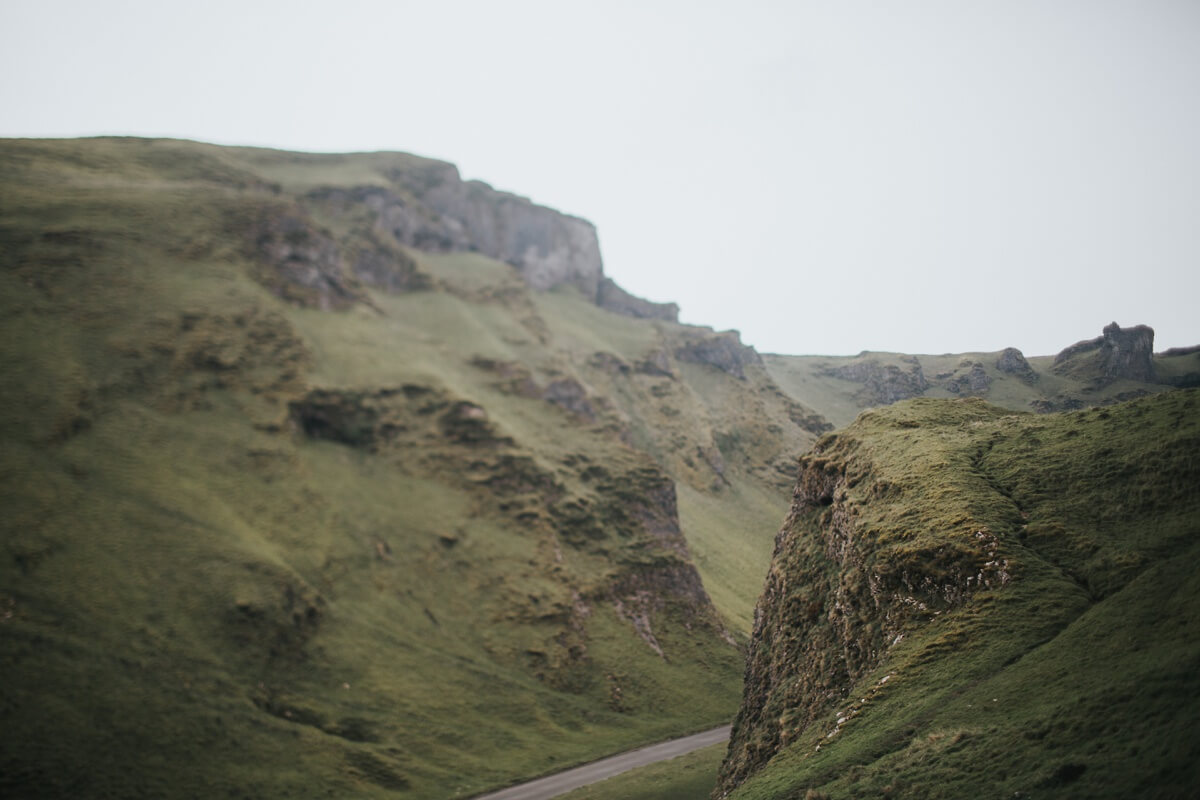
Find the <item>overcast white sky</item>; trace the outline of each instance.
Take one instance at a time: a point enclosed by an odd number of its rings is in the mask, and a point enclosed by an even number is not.
[[[1200,7],[1198,0],[831,0],[827,2],[407,1],[84,2],[0,0],[0,136],[150,135],[320,151],[401,150],[453,161],[463,173],[596,223],[608,274],[637,295],[681,304],[683,321],[741,330],[745,340],[764,352],[849,354],[864,349],[941,353],[1020,347],[1028,355],[1051,354],[1113,321],[1156,327],[1156,349],[1200,343]]]

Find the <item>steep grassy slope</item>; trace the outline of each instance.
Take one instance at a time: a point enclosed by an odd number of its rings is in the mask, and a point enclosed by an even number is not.
[[[1001,352],[929,355],[869,352],[847,357],[764,354],[763,361],[774,380],[793,397],[801,399],[839,427],[848,425],[863,410],[914,397],[982,397],[989,402],[1011,410],[1048,412],[1106,405],[1177,387],[1196,386],[1200,381],[1200,352],[1145,354],[1143,369],[1105,370],[1096,357],[1099,347],[1070,358],[1047,356],[1025,358],[1018,350],[1012,348]],[[1146,374],[1145,365],[1153,364],[1152,374]]]
[[[825,423],[777,389],[754,354],[729,334],[606,312],[584,291],[594,275],[579,269],[548,293],[531,290],[529,272],[551,262],[509,265],[434,236],[427,251],[403,236],[462,233],[422,203],[419,176],[446,166],[398,154],[303,156],[166,141],[5,142],[0,149],[0,332],[3,525],[0,568],[0,788],[13,796],[463,796],[595,756],[727,721],[737,704],[744,638],[793,457],[811,443]],[[430,216],[375,224],[367,186]],[[528,210],[510,197],[496,219]]]
[[[915,400],[862,414],[851,427],[823,438],[803,461],[793,509],[779,535],[753,638],[744,699],[717,795],[741,798],[1191,797],[1200,775],[1200,582],[1196,569],[1200,526],[1200,391],[1183,389],[1101,409],[1049,415],[1016,414],[976,401]]]

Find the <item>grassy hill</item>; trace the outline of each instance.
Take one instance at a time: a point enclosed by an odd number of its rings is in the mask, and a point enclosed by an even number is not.
[[[1012,347],[1001,352],[931,355],[867,352],[854,356],[805,356],[766,354],[762,357],[771,376],[787,393],[811,406],[838,427],[849,425],[861,411],[914,397],[948,398],[981,397],[993,404],[1016,411],[1056,412],[1112,404],[1176,387],[1200,385],[1200,351],[1158,353],[1148,360],[1153,364],[1153,380],[1145,380],[1146,376],[1105,375],[1093,358],[1062,359],[1055,356],[1026,357]]]
[[[29,797],[357,796],[462,797],[614,751],[721,723],[735,711],[752,611],[794,475],[794,461],[828,425],[781,390],[735,334],[616,314],[597,305],[584,271],[547,291],[535,291],[520,269],[463,245],[461,226],[436,208],[448,165],[395,153],[321,157],[160,139],[0,142],[0,318],[3,556],[0,560],[0,786],[6,795]],[[554,214],[506,196],[496,200],[510,214]],[[471,215],[494,200],[489,187],[469,186]]]
[[[451,165],[398,153],[306,154],[165,140],[0,141],[0,493],[0,793],[24,797],[463,797],[648,742],[723,723],[735,713],[750,644],[747,697],[721,781],[736,797],[1183,796],[1195,782],[1196,588],[1190,568],[1197,521],[1196,391],[1198,352],[1150,353],[1146,330],[1117,328],[1044,359],[1004,353],[933,357],[870,353],[848,358],[759,356],[731,333],[677,324],[674,307],[637,300],[603,278],[590,225],[459,177]],[[716,754],[706,751],[580,796],[691,796],[711,785]]]
[[[779,535],[751,645],[746,692],[716,795],[736,798],[1191,797],[1199,778],[1200,583],[1196,570],[1200,508],[1200,390],[1164,393],[1105,408],[1046,415],[1013,412],[976,400],[912,400],[862,414],[852,426],[823,438],[802,461],[795,503]]]

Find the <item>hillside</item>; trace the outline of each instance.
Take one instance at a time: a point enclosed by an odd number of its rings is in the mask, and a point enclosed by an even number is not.
[[[1200,390],[1187,388],[1104,408],[1047,415],[1016,413],[977,400],[916,399],[861,414],[852,426],[822,438],[802,462],[793,506],[779,534],[753,634],[743,703],[714,798],[1060,798],[1191,797],[1200,778],[1200,583],[1195,569],[1200,513]]]
[[[848,425],[863,410],[917,397],[980,397],[996,405],[1016,411],[1055,412],[1107,405],[1175,388],[1200,386],[1200,352],[1195,348],[1153,353],[1154,330],[1144,325],[1124,329],[1114,322],[1098,338],[1077,342],[1053,356],[1027,357],[1014,347],[997,352],[932,355],[868,352],[852,356],[763,355],[763,360],[773,379],[793,397],[801,398],[838,427]]]
[[[591,225],[459,176],[451,165],[395,153],[320,156],[157,139],[0,142],[0,242],[4,551],[0,564],[0,788],[7,797],[356,796],[461,797],[621,749],[722,723],[735,711],[753,607],[794,475],[794,460],[830,425],[782,391],[737,334],[677,324],[675,307],[633,298],[605,277]]]

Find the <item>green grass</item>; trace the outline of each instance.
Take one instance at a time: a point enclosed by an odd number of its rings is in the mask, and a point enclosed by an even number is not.
[[[1144,383],[1122,380],[1097,387],[1088,376],[1068,377],[1055,374],[1052,370],[1054,356],[1027,357],[1037,379],[1030,382],[996,368],[999,353],[973,353],[911,356],[897,353],[868,352],[853,356],[808,356],[768,354],[763,357],[767,370],[780,387],[816,410],[840,428],[849,424],[864,410],[881,405],[864,383],[830,374],[831,370],[868,362],[910,371],[916,358],[929,387],[918,395],[933,398],[954,398],[971,393],[960,385],[957,393],[950,386],[958,378],[969,377],[972,364],[979,363],[990,380],[988,387],[978,394],[997,406],[1016,411],[1035,411],[1035,404],[1050,402],[1058,411],[1073,405],[1080,407],[1104,405],[1145,394],[1163,391],[1168,387],[1162,383]],[[1158,380],[1166,382],[1193,372],[1200,373],[1199,362],[1194,355],[1155,358]]]
[[[817,374],[813,368],[817,358],[772,354],[764,354],[763,358],[767,369],[780,387],[796,398],[801,398],[839,428],[848,425],[863,408],[853,397],[861,387],[849,380]],[[820,363],[835,360],[831,358],[821,358]]]
[[[775,533],[787,510],[782,498],[749,482],[738,480],[730,489],[716,496],[700,492],[683,485],[678,488],[681,523],[704,583],[714,603],[726,616],[733,630],[748,633],[752,628],[754,607],[762,588],[762,576],[766,574]]]
[[[595,784],[562,795],[562,800],[696,800],[709,796],[715,784],[717,771],[727,746],[722,743],[662,762],[633,770]]]
[[[393,168],[423,170],[426,162],[392,154],[325,158],[181,142],[101,139],[0,145],[0,335],[3,517],[0,521],[1,792],[26,796],[356,796],[460,797],[724,722],[736,708],[743,658],[721,628],[744,632],[786,496],[771,463],[791,463],[813,438],[792,424],[762,373],[745,382],[691,368],[670,378],[609,368],[597,352],[632,365],[657,350],[671,354],[685,328],[620,317],[596,308],[575,292],[531,294],[510,267],[473,255],[407,253],[435,288],[393,295],[361,288],[362,301],[336,313],[286,304],[256,258],[244,220],[275,213],[300,214],[289,192],[329,185],[380,184]],[[328,401],[354,446],[304,433],[304,405]],[[482,440],[457,439],[444,420],[462,402],[483,408]],[[716,609],[696,593],[666,488],[678,482],[679,521]],[[559,407],[541,396],[553,380],[581,386],[590,416]],[[311,231],[334,238],[353,232],[323,225],[315,210]]]
[[[806,461],[811,474],[843,475],[831,506],[813,505],[796,513],[785,553],[772,567],[776,581],[764,628],[775,632],[756,643],[751,672],[773,663],[775,686],[812,685],[811,659],[828,658],[828,674],[843,676],[822,689],[769,690],[757,716],[743,716],[742,743],[782,741],[785,745],[731,796],[740,798],[827,797],[1185,797],[1196,782],[1197,667],[1200,663],[1200,584],[1194,569],[1200,507],[1200,392],[1174,392],[1103,409],[1049,416],[1011,415],[975,402],[913,401],[863,415],[853,427],[825,440]],[[808,623],[795,610],[833,585],[846,618],[840,634],[831,635],[819,616]],[[849,518],[854,542],[850,561],[829,560],[822,544],[841,525]],[[963,583],[962,565],[985,572],[995,558],[1005,559],[1006,584],[992,568],[990,588]],[[862,572],[875,577],[877,606],[854,588]],[[971,531],[994,533],[996,555],[972,547]],[[903,600],[906,592],[929,608],[919,613]],[[899,583],[889,583],[899,564],[907,573]],[[857,661],[836,655],[858,651]]]

